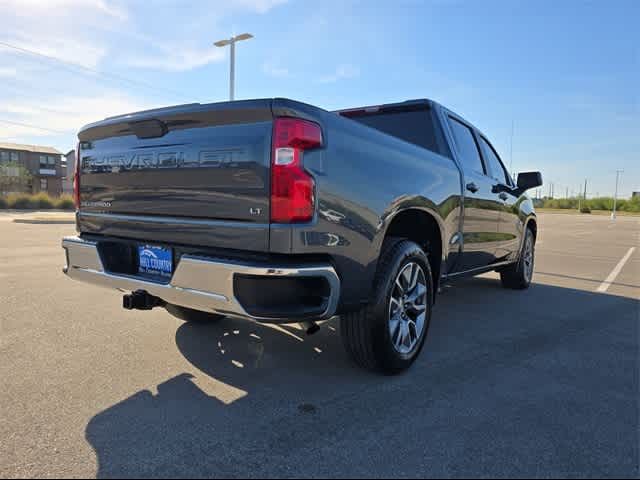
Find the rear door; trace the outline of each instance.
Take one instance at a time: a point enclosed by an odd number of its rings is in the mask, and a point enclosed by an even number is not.
[[[498,242],[497,241],[502,203],[492,188],[494,183],[487,174],[487,170],[482,159],[476,137],[471,126],[454,114],[448,112],[447,117],[448,123],[454,143],[456,157],[463,170],[464,203],[463,232],[463,249],[462,258],[455,268],[457,272],[472,270],[495,262]]]

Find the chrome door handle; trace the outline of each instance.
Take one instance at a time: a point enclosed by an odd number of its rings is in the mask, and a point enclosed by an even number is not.
[[[466,189],[473,193],[476,193],[479,189],[475,183],[473,182],[471,182],[466,185]]]

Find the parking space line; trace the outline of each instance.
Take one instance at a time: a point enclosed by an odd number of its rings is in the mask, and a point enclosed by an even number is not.
[[[615,280],[618,275],[624,266],[635,250],[635,247],[631,247],[625,255],[615,267],[611,272],[604,282],[598,287],[597,292],[603,293],[607,291],[610,286]]]

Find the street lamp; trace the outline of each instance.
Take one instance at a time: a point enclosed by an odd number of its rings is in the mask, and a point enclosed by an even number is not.
[[[620,173],[624,172],[624,170],[616,170],[616,182],[614,198],[613,210],[611,215],[611,219],[614,220],[616,219],[616,211],[617,203],[618,187],[619,177]]]
[[[235,71],[235,43],[240,41],[247,40],[253,38],[253,35],[248,33],[245,33],[226,39],[221,40],[214,43],[215,47],[225,47],[230,44],[230,76],[229,95],[230,101],[234,101],[234,93]]]

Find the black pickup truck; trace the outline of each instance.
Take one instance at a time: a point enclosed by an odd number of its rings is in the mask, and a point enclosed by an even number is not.
[[[487,137],[463,118],[431,100],[419,100],[332,112],[288,99],[271,99],[177,106],[109,118],[86,126],[80,131],[74,182],[79,236],[62,239],[67,261],[64,271],[71,278],[123,291],[123,306],[130,309],[162,308],[187,321],[214,321],[229,314],[267,323],[301,323],[314,332],[318,321],[340,314],[340,328],[346,349],[360,366],[390,373],[408,368],[421,351],[427,334],[436,293],[443,281],[498,270],[505,288],[527,289],[532,277],[537,224],[533,204],[524,192],[542,184],[540,172],[521,173],[514,183]]]

